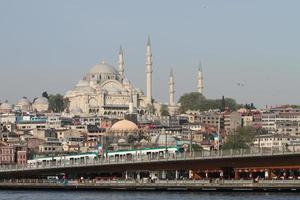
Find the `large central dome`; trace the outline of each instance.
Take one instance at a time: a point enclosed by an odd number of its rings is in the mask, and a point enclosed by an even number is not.
[[[102,62],[98,64],[97,64],[90,69],[88,73],[93,74],[116,74],[114,75],[118,74],[118,72],[114,67],[107,63],[103,61],[104,62]]]

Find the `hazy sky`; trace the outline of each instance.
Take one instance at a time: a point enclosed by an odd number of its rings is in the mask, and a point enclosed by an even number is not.
[[[283,0],[279,1],[273,0],[197,0],[193,1],[157,0],[146,1],[138,0],[134,1],[66,0],[25,0],[0,0],[0,101],[8,100],[13,104],[24,95],[31,99],[40,95],[44,91],[51,93],[64,93],[73,87],[93,65],[104,59],[117,67],[117,55],[120,43],[123,47],[125,52],[125,72],[127,76],[135,86],[145,91],[145,46],[147,35],[151,36],[153,55],[154,98],[165,103],[168,99],[168,77],[171,66],[174,70],[176,94],[176,101],[183,93],[196,90],[196,71],[200,59],[204,63],[205,95],[209,98],[219,98],[223,95],[234,98],[241,103],[253,102],[263,107],[267,104],[280,104],[287,103],[300,104],[300,94],[298,88],[300,84],[300,28],[299,24],[300,16],[300,0]],[[244,87],[237,84],[243,83]]]

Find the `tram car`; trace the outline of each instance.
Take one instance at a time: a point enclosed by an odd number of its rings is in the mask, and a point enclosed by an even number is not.
[[[98,159],[98,153],[90,152],[92,153],[83,153],[71,155],[56,156],[46,157],[37,158],[30,160],[27,161],[27,165],[30,167],[46,166],[59,165],[68,165],[79,164],[90,163]]]
[[[79,164],[92,163],[102,159],[112,161],[130,160],[135,159],[149,159],[147,160],[165,158],[166,156],[171,157],[175,157],[177,153],[183,152],[183,149],[178,147],[158,147],[156,148],[148,148],[132,150],[124,150],[108,152],[105,152],[101,154],[97,152],[93,152],[70,155],[56,156],[36,158],[28,161],[27,163],[28,167],[50,166],[57,165],[70,165]]]
[[[157,159],[164,158],[167,156],[175,158],[176,154],[182,152],[182,149],[177,147],[159,147],[157,148],[148,148],[136,150],[124,150],[109,152],[103,155],[107,160],[123,160],[142,159]],[[167,151],[167,155],[166,153]]]

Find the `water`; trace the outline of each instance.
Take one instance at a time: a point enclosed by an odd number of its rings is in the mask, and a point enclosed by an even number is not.
[[[247,199],[256,200],[295,200],[300,199],[300,193],[263,193],[241,192],[176,192],[128,192],[114,191],[116,192],[108,191],[43,191],[30,191],[26,190],[22,191],[6,190],[0,190],[0,200],[249,200]]]

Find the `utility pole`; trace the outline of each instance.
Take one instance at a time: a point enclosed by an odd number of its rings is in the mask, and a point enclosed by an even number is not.
[[[189,150],[190,148],[190,156],[192,156],[192,138],[193,140],[192,135],[192,131],[190,125],[191,124],[188,124],[188,128],[190,143],[189,147],[190,146]]]

